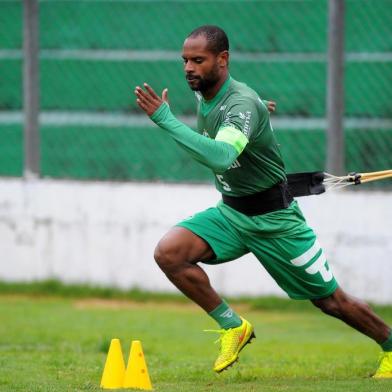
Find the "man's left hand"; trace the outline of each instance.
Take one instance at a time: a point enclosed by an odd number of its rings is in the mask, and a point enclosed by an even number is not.
[[[139,86],[136,87],[134,92],[137,98],[136,101],[139,107],[150,117],[161,105],[164,102],[168,103],[168,92],[167,88],[162,91],[162,97],[159,97],[152,88],[147,83],[143,83],[146,90],[144,90]]]
[[[275,112],[276,108],[276,102],[274,101],[267,101],[267,108],[270,113],[271,113]]]

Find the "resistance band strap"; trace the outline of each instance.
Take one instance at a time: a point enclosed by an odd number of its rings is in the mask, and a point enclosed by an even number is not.
[[[290,192],[293,197],[298,197],[302,196],[315,195],[323,193],[326,191],[325,185],[323,183],[325,177],[324,172],[305,172],[303,173],[295,173],[287,174],[288,187]]]

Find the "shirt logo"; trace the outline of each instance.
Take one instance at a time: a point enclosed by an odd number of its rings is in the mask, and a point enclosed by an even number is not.
[[[223,122],[224,125],[229,125],[231,121],[232,112],[231,114],[230,110],[228,113],[227,111],[225,118]]]
[[[244,124],[243,131],[245,135],[245,136],[249,137],[250,130],[250,126],[251,112],[249,111],[247,111],[245,115],[245,120]]]
[[[246,117],[244,113],[240,112],[239,111],[239,115],[240,119],[245,120]]]
[[[228,170],[233,169],[240,168],[241,166],[240,162],[237,160],[235,160],[233,164],[228,168]]]
[[[224,111],[226,109],[227,105],[222,105],[219,110],[222,111]]]

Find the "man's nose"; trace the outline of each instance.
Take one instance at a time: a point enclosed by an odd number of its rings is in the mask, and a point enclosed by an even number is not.
[[[194,71],[194,67],[192,63],[189,61],[184,65],[184,69],[186,73],[189,73]]]

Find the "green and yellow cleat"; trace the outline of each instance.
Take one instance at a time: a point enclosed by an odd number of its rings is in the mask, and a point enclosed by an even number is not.
[[[379,367],[376,372],[373,376],[373,378],[381,379],[385,379],[389,378],[392,379],[392,352],[383,352],[380,357],[380,363]]]
[[[253,326],[246,320],[241,317],[242,323],[239,327],[219,330],[213,332],[219,332],[221,335],[219,339],[221,344],[219,356],[216,360],[214,365],[213,370],[218,373],[226,369],[238,360],[238,356],[240,352],[246,344],[250,343],[255,336]]]

